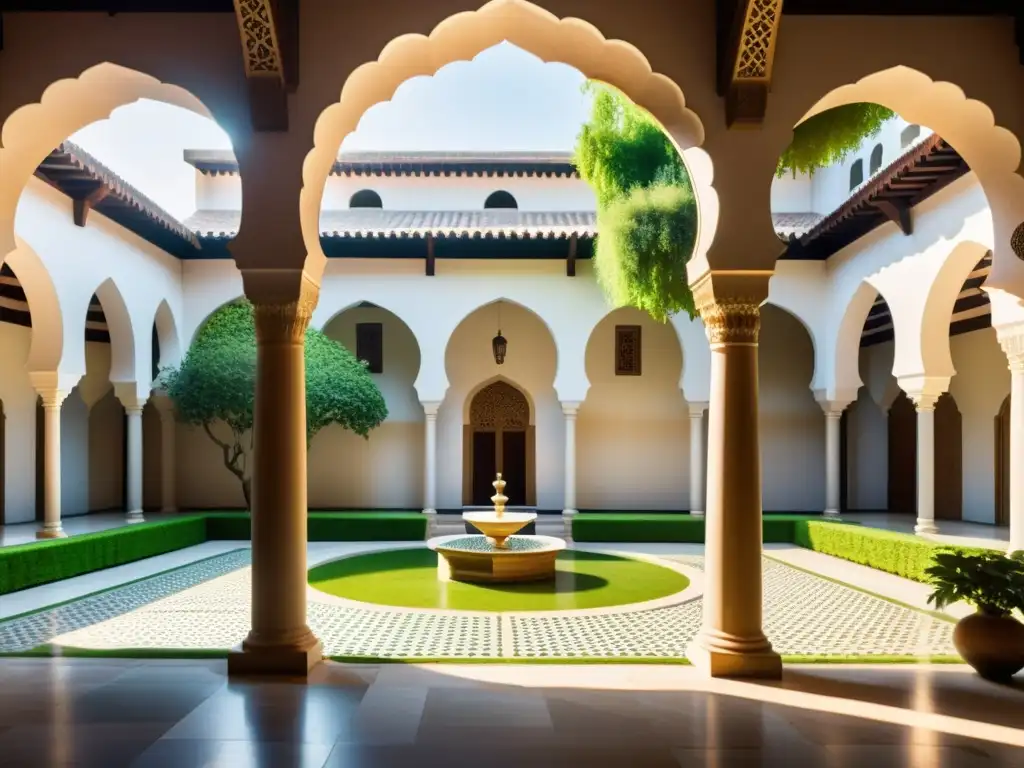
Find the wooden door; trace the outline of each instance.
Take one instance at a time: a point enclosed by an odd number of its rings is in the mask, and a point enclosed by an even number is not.
[[[487,506],[491,504],[490,499],[494,494],[493,482],[497,471],[496,433],[492,431],[474,431],[473,436],[473,472],[472,499],[471,504],[475,506]]]
[[[526,506],[526,471],[527,467],[526,456],[526,431],[503,431],[502,436],[502,465],[500,470],[507,482],[504,494],[509,498],[508,505],[513,506]]]
[[[1010,467],[1010,397],[1006,396],[995,420],[996,458],[995,464],[996,502],[996,508],[995,521],[997,525],[1009,526],[1009,489]]]
[[[934,459],[935,463],[935,519],[962,520],[962,419],[954,398],[948,393],[944,393],[936,403]]]
[[[913,404],[902,391],[890,408],[888,416],[888,512],[916,514],[916,456],[917,448],[916,411]]]

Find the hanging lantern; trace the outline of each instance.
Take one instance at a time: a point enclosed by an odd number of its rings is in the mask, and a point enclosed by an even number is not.
[[[492,348],[495,361],[497,365],[502,365],[504,362],[507,349],[507,340],[501,334],[500,328],[497,335],[492,339]]]

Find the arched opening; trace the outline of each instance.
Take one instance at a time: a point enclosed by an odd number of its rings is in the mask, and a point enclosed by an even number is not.
[[[780,307],[765,304],[761,309],[761,326],[758,349],[759,395],[759,418],[762,472],[762,505],[765,512],[808,512],[821,510],[825,499],[824,414],[810,387],[814,371],[815,348],[807,329],[799,319]]]
[[[861,185],[864,179],[864,165],[862,159],[857,159],[851,166],[849,176],[849,189],[851,192]]]
[[[355,192],[349,199],[349,208],[383,208],[382,199],[378,193],[369,189],[366,189]]]
[[[483,207],[486,209],[518,209],[518,204],[514,196],[506,191],[501,190],[491,193],[486,199]]]
[[[402,319],[384,307],[364,301],[347,308],[332,317],[322,328],[325,335],[343,345],[359,358],[367,361],[373,379],[384,398],[388,412],[387,419],[365,439],[337,425],[331,425],[320,431],[311,443],[308,456],[308,490],[310,506],[315,508],[422,509],[423,491],[425,418],[414,385],[421,363],[421,352],[415,334]]]
[[[940,396],[935,405],[934,424],[934,457],[935,477],[934,481],[935,519],[962,520],[962,427],[961,416],[953,396],[947,392]],[[917,411],[909,398],[901,391],[888,411],[888,508],[890,512],[917,515]]]
[[[400,85],[417,76],[432,76],[448,64],[469,59],[505,41],[547,62],[557,62],[577,68],[583,74],[616,88],[652,114],[667,132],[686,162],[702,219],[694,259],[703,264],[717,224],[717,199],[712,189],[712,167],[708,155],[698,148],[703,142],[703,127],[698,117],[687,106],[681,90],[671,79],[653,72],[641,52],[622,40],[606,40],[595,27],[575,19],[562,19],[525,0],[511,0],[487,4],[478,10],[455,14],[443,20],[428,36],[407,34],[391,40],[377,58],[355,69],[343,85],[338,102],[328,107],[318,117],[314,132],[315,143],[303,165],[303,187],[300,199],[302,229],[307,252],[306,272],[319,277],[327,262],[320,240],[320,217],[328,179],[343,141],[357,126],[370,107],[393,99]],[[566,35],[572,35],[572,45],[565,45]]]
[[[911,146],[921,135],[921,125],[910,124],[901,132],[900,139],[900,143],[901,149],[905,149]]]
[[[689,432],[691,421],[679,384],[684,361],[679,339],[672,325],[655,322],[647,313],[624,307],[607,314],[592,330],[586,346],[585,368],[590,387],[577,415],[577,498],[580,509],[627,510],[679,510],[688,507]]]
[[[523,392],[505,380],[495,381],[479,390],[470,401],[468,419],[465,432],[464,504],[474,506],[489,506],[494,490],[492,484],[497,473],[501,473],[507,484],[504,491],[510,506],[535,506],[535,431],[532,425],[529,402]]]
[[[494,449],[494,461],[498,461],[498,440],[509,440],[510,459],[516,463],[505,468],[505,481],[519,489],[518,503],[545,509],[559,509],[564,489],[563,459],[564,419],[554,386],[557,358],[555,341],[545,321],[528,309],[510,301],[502,300],[478,308],[465,317],[453,331],[446,346],[445,361],[449,387],[438,413],[438,486],[440,508],[450,509],[474,504],[474,479],[491,467],[485,455],[479,463],[474,461],[474,440],[489,442]],[[516,435],[519,422],[504,421],[502,435],[473,438],[472,404],[479,391],[499,381],[508,385],[509,389],[497,387],[478,402],[482,404],[503,393],[510,398],[512,389],[527,400],[526,423]],[[499,328],[508,343],[507,355],[502,365],[495,363],[492,341]],[[516,419],[521,419],[523,412],[520,404]]]
[[[996,504],[995,519],[996,525],[1006,526],[1010,525],[1010,474],[1012,470],[1010,452],[1010,414],[1011,396],[1009,395],[1003,400],[995,420],[995,453],[996,459],[994,467],[995,493]]]

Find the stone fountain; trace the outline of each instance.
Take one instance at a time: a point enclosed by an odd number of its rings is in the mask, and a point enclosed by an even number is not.
[[[494,505],[494,511],[464,512],[462,517],[483,533],[476,535],[458,535],[438,537],[428,541],[427,546],[439,553],[438,572],[440,580],[450,580],[476,582],[501,582],[528,581],[554,578],[557,554],[567,546],[562,539],[545,536],[515,536],[517,532],[537,518],[536,513],[509,512],[505,509],[508,499],[503,493],[506,483],[499,472],[493,484],[496,494],[490,499]]]

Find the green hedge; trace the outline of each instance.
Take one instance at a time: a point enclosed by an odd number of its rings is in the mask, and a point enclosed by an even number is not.
[[[0,548],[0,595],[132,562],[199,544],[209,540],[249,540],[251,531],[249,513],[199,513],[172,519],[121,527],[100,532]],[[420,512],[364,512],[308,513],[308,533],[310,541],[366,541],[371,540],[404,541],[425,539],[427,520]]]
[[[580,513],[573,518],[572,527],[573,540],[580,542],[655,542],[704,543],[704,517],[670,513],[601,513]],[[807,515],[764,515],[762,526],[763,540],[768,543],[793,543],[797,524],[812,519]]]
[[[808,520],[797,523],[795,536],[792,541],[799,546],[914,580],[927,583],[925,569],[931,564],[934,553],[939,549],[950,545],[931,541],[912,535],[871,528],[817,520]],[[956,549],[974,554],[991,550],[956,546]]]
[[[207,540],[205,522],[202,516],[189,516],[167,521],[146,523],[61,539],[41,541],[15,546],[0,548],[0,595],[136,561],[202,543]]]
[[[312,512],[308,514],[308,541],[405,541],[424,540],[426,532],[427,521],[423,513],[399,512]],[[249,540],[251,536],[251,523],[248,513],[205,513],[208,540]]]

